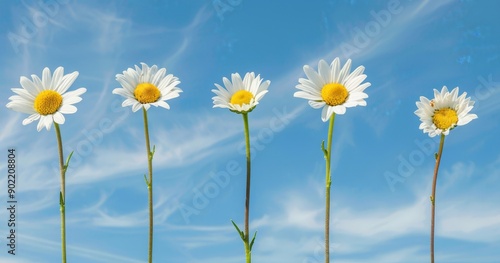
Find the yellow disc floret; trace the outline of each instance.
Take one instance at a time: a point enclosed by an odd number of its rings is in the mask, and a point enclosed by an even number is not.
[[[142,104],[152,103],[157,101],[161,97],[161,93],[159,89],[154,85],[150,83],[139,83],[134,91],[134,96],[138,102],[139,101]]]
[[[34,108],[39,114],[44,115],[49,115],[55,113],[59,109],[62,104],[63,98],[58,92],[51,90],[44,90],[39,93],[36,97],[34,101]]]
[[[329,83],[325,85],[324,85],[321,91],[321,96],[325,103],[331,106],[335,106],[343,104],[347,99],[349,94],[345,86],[339,83]]]
[[[232,96],[230,100],[230,103],[233,104],[238,104],[241,106],[244,104],[250,104],[251,99],[253,98],[253,94],[251,92],[244,90],[240,90],[235,93]]]
[[[456,111],[450,108],[443,108],[435,111],[433,117],[432,115],[432,120],[436,127],[442,130],[446,130],[450,128],[452,128],[456,125],[458,121],[458,117]]]

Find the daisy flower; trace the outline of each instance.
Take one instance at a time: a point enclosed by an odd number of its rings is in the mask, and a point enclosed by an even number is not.
[[[132,106],[132,111],[135,112],[144,107],[147,111],[151,105],[157,107],[159,106],[169,110],[170,106],[165,101],[179,96],[179,93],[183,91],[176,86],[180,83],[179,79],[172,74],[166,75],[166,69],[164,68],[159,69],[155,64],[151,67],[144,63],[141,63],[142,69],[135,65],[135,69],[129,68],[121,74],[116,74],[116,80],[121,84],[123,88],[116,88],[111,93],[120,95],[126,98],[122,105],[123,107]]]
[[[73,114],[78,110],[73,104],[80,102],[82,100],[81,95],[86,92],[86,88],[80,88],[75,91],[66,92],[80,74],[76,71],[72,73],[64,75],[64,67],[58,67],[52,76],[50,69],[46,67],[42,73],[42,79],[35,75],[31,75],[32,81],[23,76],[20,79],[21,88],[13,88],[12,91],[17,94],[9,98],[10,102],[6,106],[7,108],[30,115],[21,123],[26,125],[34,121],[39,120],[37,127],[38,132],[44,127],[49,130],[54,122],[58,124],[64,124],[65,120],[64,114]]]
[[[232,81],[224,77],[223,82],[225,86],[225,90],[222,86],[215,84],[218,90],[212,90],[217,96],[213,97],[214,108],[218,107],[221,108],[227,108],[232,111],[238,113],[247,113],[252,111],[267,92],[270,84],[270,80],[264,81],[260,77],[260,75],[255,76],[254,72],[245,73],[245,77],[242,80],[239,74],[235,73],[231,75]]]
[[[434,88],[434,99],[430,100],[425,97],[421,96],[419,101],[415,102],[418,108],[415,113],[420,119],[421,123],[418,129],[422,129],[424,133],[428,133],[430,137],[434,137],[437,135],[448,135],[451,130],[458,126],[464,125],[477,118],[477,115],[468,113],[472,110],[474,103],[470,98],[466,98],[467,93],[465,91],[462,95],[458,96],[459,90],[457,86],[450,93],[445,85],[440,92]]]
[[[344,66],[340,69],[340,61],[338,57],[333,60],[330,67],[325,60],[320,60],[318,64],[318,73],[306,64],[303,69],[308,79],[300,78],[299,84],[295,87],[301,91],[294,92],[294,97],[303,98],[309,100],[309,105],[316,109],[323,108],[322,113],[322,119],[324,123],[331,117],[333,113],[338,114],[344,114],[347,107],[366,106],[366,102],[364,99],[368,98],[367,94],[363,92],[366,88],[370,86],[368,82],[361,84],[367,77],[363,72],[365,67],[360,66],[351,73],[349,73],[351,65],[351,60],[349,59]]]
[[[158,66],[154,65],[150,68],[146,63],[141,63],[142,69],[135,65],[135,69],[129,68],[121,74],[116,74],[116,79],[122,86],[122,88],[117,88],[112,91],[113,94],[117,94],[126,98],[122,104],[123,107],[132,106],[132,111],[135,112],[142,108],[144,121],[144,126],[146,149],[148,164],[148,176],[144,176],[148,191],[149,228],[148,249],[148,262],[151,263],[153,255],[154,212],[153,205],[153,159],[155,152],[155,146],[151,149],[149,137],[148,117],[147,112],[151,105],[157,107],[159,106],[168,109],[171,107],[165,101],[177,97],[182,90],[176,86],[181,83],[178,78],[171,74],[166,75],[166,68],[158,69]]]
[[[445,85],[440,92],[434,88],[434,97],[431,101],[425,97],[421,96],[420,101],[416,101],[417,109],[415,113],[420,119],[421,123],[419,127],[424,133],[428,133],[430,137],[434,137],[440,134],[440,142],[438,151],[435,156],[436,160],[434,171],[432,186],[432,193],[430,197],[431,203],[431,231],[430,250],[431,262],[434,262],[434,241],[435,225],[436,189],[438,172],[443,151],[445,138],[449,133],[453,129],[457,126],[462,126],[477,118],[477,115],[468,113],[472,110],[474,103],[470,98],[466,98],[467,93],[465,91],[462,95],[458,96],[459,90],[457,86],[450,93]]]
[[[231,111],[242,115],[244,126],[244,130],[246,149],[247,170],[245,206],[244,231],[240,230],[236,223],[231,220],[233,225],[244,243],[246,262],[251,262],[251,253],[257,232],[250,238],[249,216],[251,169],[251,153],[249,128],[248,113],[252,111],[267,92],[270,84],[270,80],[263,81],[258,74],[256,78],[254,72],[250,72],[245,74],[243,81],[238,73],[231,74],[232,82],[224,76],[223,81],[226,88],[216,84],[217,90],[212,90],[217,96],[213,97],[214,108],[227,108]]]

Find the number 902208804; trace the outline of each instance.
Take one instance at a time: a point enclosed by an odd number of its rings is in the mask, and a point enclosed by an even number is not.
[[[8,195],[9,199],[15,199],[16,177],[16,158],[15,149],[8,149],[7,169],[8,173]]]

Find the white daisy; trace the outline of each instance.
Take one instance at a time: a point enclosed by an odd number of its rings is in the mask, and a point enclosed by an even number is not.
[[[176,86],[180,83],[179,79],[172,74],[166,75],[166,69],[164,68],[159,69],[155,64],[151,68],[146,64],[141,62],[142,69],[135,65],[135,69],[129,68],[121,74],[116,74],[116,80],[121,84],[123,88],[116,88],[111,93],[120,95],[126,98],[122,105],[123,107],[132,106],[132,111],[135,112],[144,107],[147,111],[151,105],[157,107],[159,106],[167,109],[171,108],[165,101],[179,96],[179,93],[183,91]]]
[[[232,82],[224,77],[223,82],[226,88],[224,89],[221,85],[215,84],[218,90],[212,90],[217,96],[213,97],[214,108],[216,107],[223,108],[227,108],[232,111],[238,113],[247,113],[252,111],[267,92],[270,84],[269,80],[263,82],[259,75],[255,76],[254,72],[250,72],[245,74],[243,81],[238,73],[231,74]]]
[[[372,84],[368,82],[361,84],[367,76],[363,74],[364,67],[360,66],[350,73],[351,62],[350,58],[342,68],[340,68],[340,61],[338,57],[333,60],[330,66],[324,60],[320,60],[318,64],[318,73],[306,64],[303,69],[308,79],[300,78],[299,83],[296,88],[302,91],[294,92],[294,97],[303,98],[309,100],[309,105],[316,109],[323,107],[322,114],[322,119],[324,123],[329,119],[333,113],[340,114],[344,114],[347,107],[366,106],[365,99],[369,97],[363,91]]]
[[[466,98],[467,93],[465,92],[458,97],[459,87],[455,87],[450,93],[445,85],[440,92],[434,88],[434,99],[430,100],[425,97],[421,96],[419,101],[415,102],[418,108],[415,113],[420,119],[421,123],[418,129],[422,129],[424,133],[428,133],[431,138],[441,134],[448,135],[450,130],[451,130],[457,126],[462,126],[477,118],[477,114],[469,114],[474,104],[470,97]]]
[[[50,130],[52,123],[64,124],[65,120],[64,114],[74,114],[78,109],[72,105],[79,102],[83,99],[79,96],[86,92],[86,88],[80,88],[74,91],[66,92],[80,74],[76,71],[70,74],[64,75],[64,67],[58,67],[52,76],[50,70],[47,66],[42,73],[42,79],[35,75],[31,75],[32,81],[23,76],[20,79],[20,83],[23,88],[13,88],[12,91],[17,94],[9,98],[10,102],[5,107],[22,113],[31,114],[27,118],[23,120],[22,124],[26,125],[34,121],[39,120],[36,130],[40,131],[44,127],[48,130]]]

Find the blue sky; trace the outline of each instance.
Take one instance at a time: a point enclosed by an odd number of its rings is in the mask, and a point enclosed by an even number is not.
[[[71,89],[87,87],[76,114],[68,116],[61,129],[66,152],[75,151],[67,176],[67,223],[68,257],[71,262],[145,262],[147,257],[147,192],[143,177],[147,170],[141,114],[119,106],[124,99],[110,92],[119,86],[114,75],[141,62],[158,65],[180,78],[181,96],[170,101],[171,109],[153,108],[149,111],[151,142],[157,149],[154,161],[155,237],[154,262],[194,262],[223,263],[244,262],[244,252],[242,242],[230,223],[230,218],[243,225],[245,159],[242,117],[224,109],[212,109],[213,86],[232,73],[253,71],[271,82],[269,91],[249,117],[253,148],[251,213],[251,231],[259,231],[253,253],[254,262],[322,262],[324,206],[324,162],[319,143],[326,138],[328,124],[321,121],[321,111],[312,109],[305,100],[292,97],[305,64],[316,67],[321,58],[330,62],[339,55],[343,64],[350,57],[354,67],[365,65],[369,83],[367,106],[352,108],[336,119],[333,143],[331,257],[337,263],[424,262],[428,261],[431,180],[437,141],[418,130],[419,120],[414,114],[419,96],[431,97],[433,89],[460,87],[460,92],[466,91],[476,102],[473,111],[479,118],[452,131],[446,139],[437,187],[436,262],[463,263],[500,263],[500,154],[498,150],[500,83],[500,30],[496,16],[500,5],[497,1],[451,0],[435,1],[387,0],[239,1],[235,0],[205,1],[107,1],[43,0],[38,1],[2,1],[0,11],[1,86],[0,105],[6,105],[21,76],[41,75],[42,68],[64,66],[66,72],[79,71],[80,75]],[[21,126],[25,115],[0,107],[2,128],[0,132],[0,171],[6,171],[6,149],[13,147],[17,150],[18,245],[16,257],[9,255],[4,244],[0,254],[0,262],[58,262],[60,258],[57,153],[54,130],[37,132],[36,125]],[[7,210],[0,208],[1,234],[7,236]],[[0,199],[5,205],[7,179],[0,178]],[[398,182],[388,182],[387,176],[397,176]]]

